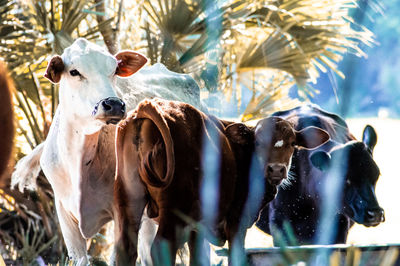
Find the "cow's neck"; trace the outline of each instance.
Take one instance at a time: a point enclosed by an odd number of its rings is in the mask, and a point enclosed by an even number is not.
[[[80,223],[82,233],[86,235],[90,235],[95,232],[106,222],[111,218],[111,211],[113,199],[112,195],[115,166],[114,146],[115,126],[105,126],[99,131],[90,135],[84,134],[83,128],[79,124],[69,122],[61,113],[55,126],[56,128],[54,136],[57,140],[57,145],[52,147],[53,153],[58,159],[57,165],[52,166],[51,174],[52,186],[62,190],[57,195],[63,194],[63,198],[60,198],[67,207],[78,219]],[[80,193],[75,194],[65,193],[65,191],[75,191]]]
[[[294,179],[292,185],[301,193],[304,198],[309,199],[317,200],[318,201],[322,199],[322,195],[326,193],[323,191],[327,188],[324,187],[328,175],[334,175],[334,178],[342,176],[334,173],[329,173],[320,170],[313,166],[310,158],[312,154],[316,150],[301,150],[296,154],[294,156],[292,162],[296,163],[295,164],[295,170],[293,174],[296,178],[301,180]],[[316,149],[319,151],[331,152],[333,148],[341,144],[332,140],[330,140],[324,144]]]
[[[84,129],[84,124],[72,121],[65,116],[60,109],[51,137],[55,139],[56,145],[52,144],[50,148],[51,152],[57,159],[57,163],[50,166],[55,174],[57,179],[62,179],[65,186],[70,186],[75,190],[80,191],[83,182],[88,182],[92,179],[109,173],[112,179],[115,166],[115,161],[106,159],[105,163],[99,163],[98,157],[109,157],[113,158],[114,148],[114,136],[115,126],[105,126],[99,131],[92,134],[85,134]],[[54,183],[60,183],[61,181],[54,180]],[[58,176],[59,173],[65,176],[62,177]],[[110,171],[104,170],[111,167]]]
[[[100,131],[87,135],[84,133],[84,129],[82,124],[71,121],[61,113],[60,117],[58,135],[57,139],[59,152],[61,157],[61,161],[63,165],[70,174],[74,187],[79,184],[73,182],[81,178],[81,165],[89,162],[94,159],[99,140]]]

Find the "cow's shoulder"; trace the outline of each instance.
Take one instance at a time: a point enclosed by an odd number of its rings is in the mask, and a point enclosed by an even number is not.
[[[323,117],[329,118],[335,122],[337,124],[343,127],[348,128],[347,124],[344,119],[340,117],[340,116],[330,112],[323,110],[319,107],[316,105],[309,105],[308,109],[309,108],[315,113]]]
[[[290,117],[299,113],[301,108],[303,107],[301,106],[297,106],[297,107],[287,110],[274,112],[271,116],[276,116],[284,118]]]
[[[170,71],[162,64],[159,63],[151,66],[144,67],[129,78],[117,78],[117,92],[125,101],[129,109],[133,109],[139,102],[145,98],[150,98],[159,97],[165,99],[184,102],[188,103],[198,108],[201,108],[200,99],[200,89],[196,81],[189,75]]]
[[[275,112],[272,116],[278,116],[283,118],[288,119],[295,117],[300,117],[307,123],[313,125],[312,123],[315,123],[314,126],[318,126],[318,124],[321,124],[321,120],[331,121],[331,123],[335,123],[343,127],[348,128],[347,123],[339,116],[335,114],[321,109],[318,105],[312,104],[305,104],[307,105],[302,105],[289,110]],[[310,121],[306,121],[307,119]]]

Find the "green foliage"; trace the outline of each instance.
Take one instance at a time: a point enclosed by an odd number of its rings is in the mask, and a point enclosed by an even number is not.
[[[190,73],[209,91],[219,90],[224,92],[228,99],[235,95],[238,107],[242,104],[242,90],[249,90],[253,92],[253,96],[242,116],[243,120],[258,118],[277,110],[297,104],[287,96],[289,89],[295,82],[302,88],[300,92],[306,97],[314,93],[305,86],[308,81],[314,82],[321,71],[325,72],[329,68],[343,76],[337,69],[337,63],[342,59],[342,55],[349,51],[361,56],[365,55],[359,47],[360,42],[370,46],[373,42],[372,35],[367,29],[353,30],[348,12],[354,5],[353,1],[346,0],[321,2],[317,0],[287,1],[219,1],[215,2],[209,1],[167,0],[161,1],[145,0],[142,5],[137,7],[137,16],[126,17],[125,21],[136,26],[131,33],[137,37],[123,36],[122,43],[130,43],[125,39],[136,40],[136,48],[144,50],[152,63],[161,62],[174,71]]]

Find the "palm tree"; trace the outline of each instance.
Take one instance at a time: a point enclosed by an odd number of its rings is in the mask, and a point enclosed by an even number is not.
[[[296,83],[299,88],[299,93],[304,99],[316,92],[306,83],[316,81],[320,71],[325,72],[329,67],[340,76],[344,75],[337,70],[337,64],[345,53],[349,51],[361,56],[365,55],[359,48],[360,43],[369,45],[373,44],[372,33],[365,29],[359,31],[353,30],[351,20],[348,14],[349,9],[355,7],[353,1],[344,0],[336,1],[300,0],[296,1],[258,0],[252,2],[239,0],[233,1],[213,1],[199,0],[195,1],[177,0],[154,1],[144,0],[134,15],[126,16],[127,25],[136,25],[129,33],[136,36],[129,36],[123,43],[132,45],[132,41],[144,36],[136,47],[145,51],[153,64],[160,61],[172,70],[190,73],[204,86],[207,92],[222,91],[228,97],[235,97],[237,106],[242,105],[241,98],[242,90],[250,91],[252,96],[241,116],[244,121],[267,115],[277,109],[288,107],[296,102],[288,97],[289,88]]]

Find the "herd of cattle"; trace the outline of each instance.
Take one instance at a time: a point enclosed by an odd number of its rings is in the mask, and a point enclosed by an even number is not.
[[[60,56],[54,56],[50,61],[45,75],[52,83],[59,83],[59,105],[46,140],[18,162],[12,177],[12,185],[22,189],[35,187],[36,178],[41,169],[54,190],[57,214],[69,256],[80,265],[88,264],[86,241],[93,236],[109,221],[114,220],[115,253],[111,261],[118,265],[135,265],[138,253],[143,264],[164,264],[163,247],[168,246],[170,263],[174,264],[177,251],[188,240],[191,262],[200,261],[207,252],[208,242],[220,246],[229,243],[231,264],[242,264],[239,258],[243,259],[245,231],[255,223],[257,227],[275,238],[290,238],[286,234],[285,223],[289,223],[299,244],[322,244],[345,243],[348,231],[355,222],[369,226],[375,226],[384,221],[384,212],[378,203],[374,191],[380,172],[372,156],[378,137],[371,125],[365,128],[361,143],[350,133],[344,119],[310,105],[276,113],[259,121],[255,126],[220,119],[208,113],[200,101],[198,84],[189,76],[170,72],[161,64],[142,68],[148,60],[140,54],[132,51],[123,51],[113,56],[100,47],[83,39],[78,39]],[[329,231],[321,221],[327,184],[337,184],[339,194],[335,197],[333,234],[330,238],[319,238],[324,231]],[[11,143],[12,122],[8,132],[0,131],[0,141]],[[1,155],[0,162],[5,162],[10,152],[7,147]],[[0,110],[2,125],[7,121],[6,111]],[[7,88],[0,77],[0,89]]]

